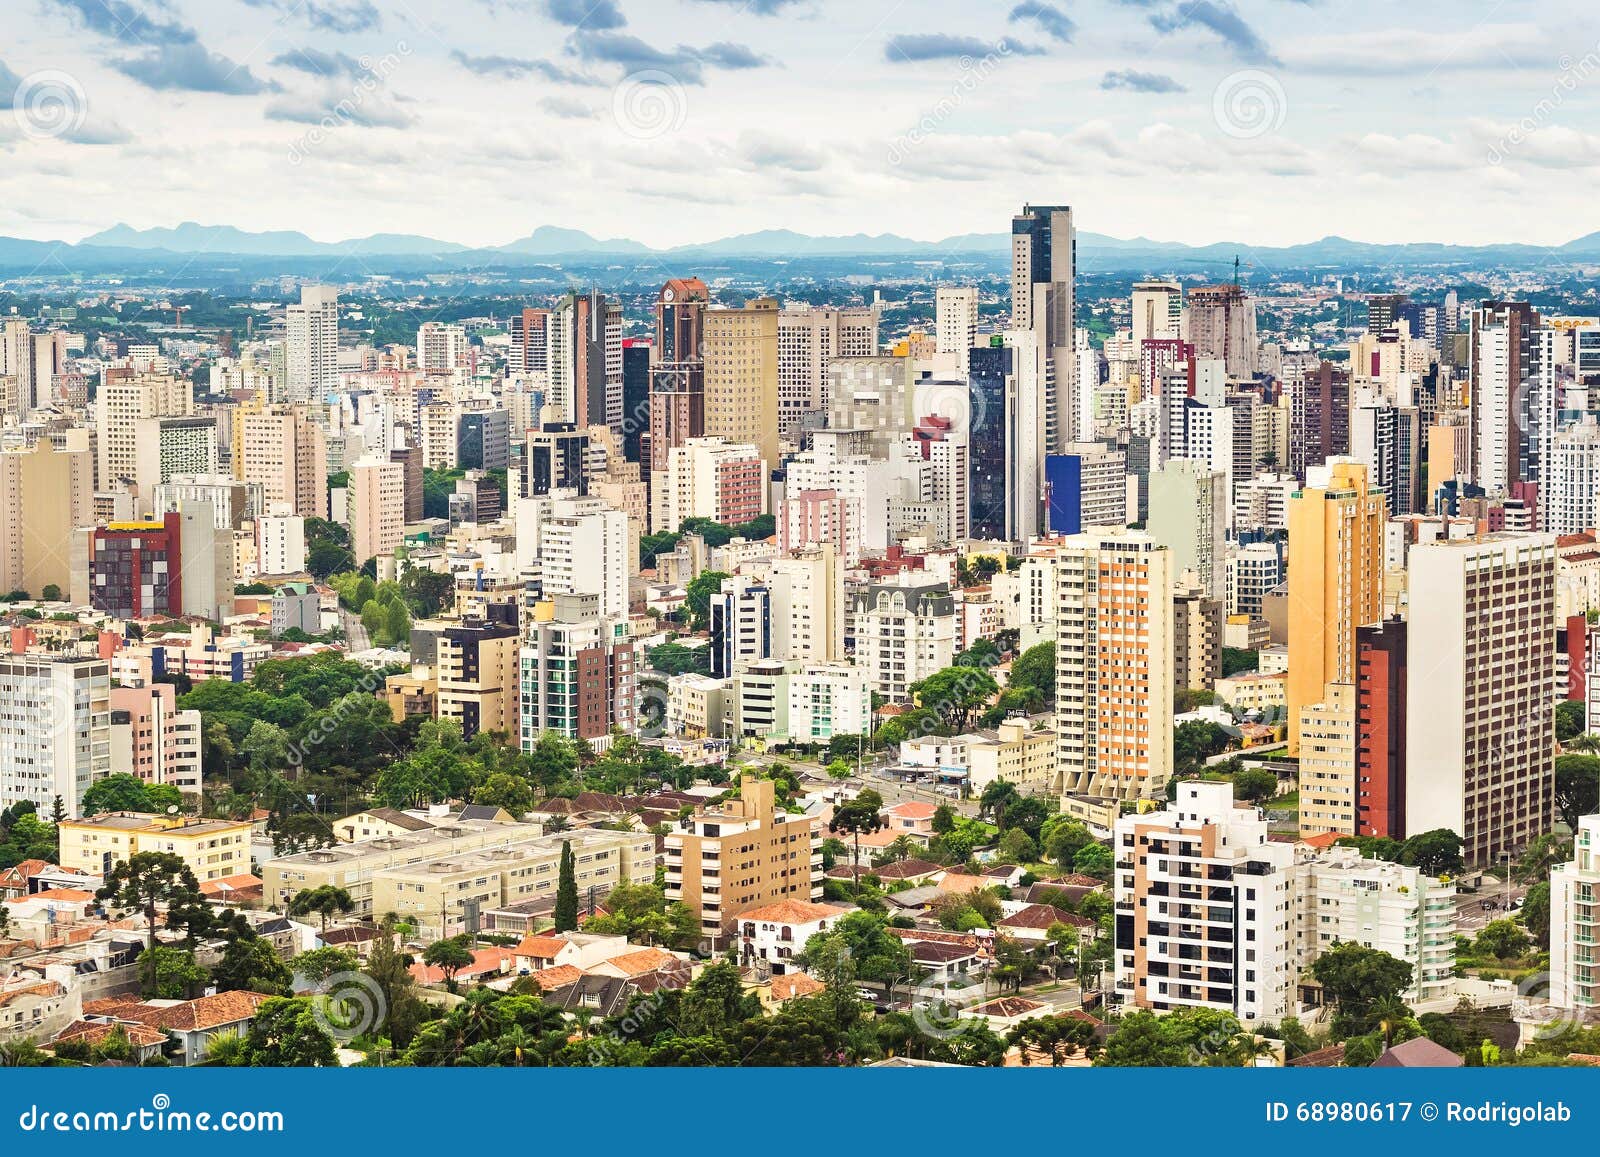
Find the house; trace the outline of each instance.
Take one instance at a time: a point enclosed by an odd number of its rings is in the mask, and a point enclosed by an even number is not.
[[[790,960],[802,951],[811,937],[832,927],[847,911],[841,907],[789,899],[748,909],[737,916],[741,965],[748,965],[757,960],[768,961],[773,976],[780,976],[791,970]]]
[[[202,882],[200,888],[202,895],[212,904],[227,907],[241,907],[259,904],[263,897],[263,882],[259,877],[249,874],[244,874]]]
[[[230,1034],[241,1035],[247,1033],[257,1010],[266,1001],[273,998],[264,994],[244,991],[229,991],[182,1002],[138,1018],[139,1023],[167,1032],[177,1041],[184,1064],[193,1064],[203,1060],[213,1037]]]
[[[1004,887],[1008,889],[1020,886],[1023,878],[1027,873],[1020,865],[1010,864],[990,864],[984,866],[981,873],[988,886]]]
[[[1096,928],[1095,922],[1047,904],[1029,904],[1013,914],[1003,917],[998,923],[998,931],[1016,940],[1037,943],[1045,942],[1051,927],[1060,924],[1079,929],[1080,933]]]
[[[515,969],[516,957],[511,949],[499,947],[487,947],[474,950],[472,962],[456,972],[454,978],[457,982],[476,981],[507,974]],[[409,971],[417,983],[424,986],[444,985],[446,975],[442,969],[419,962],[411,965]]]
[[[689,961],[672,953],[656,947],[646,947],[615,956],[598,964],[589,970],[589,975],[608,976],[632,980],[649,974],[687,972],[690,968]]]
[[[0,871],[0,901],[21,897],[31,892],[30,881],[37,873],[56,867],[43,859],[27,859],[13,866]]]
[[[947,874],[944,867],[927,860],[915,859],[909,859],[887,865],[872,870],[878,877],[886,883],[905,881],[915,884],[927,883]]]
[[[142,1024],[97,1020],[76,1020],[55,1036],[52,1045],[57,1046],[66,1043],[80,1042],[91,1049],[103,1044],[107,1038],[120,1031],[125,1036],[132,1051],[132,1064],[142,1065],[162,1055],[171,1038],[163,1031]]]
[[[132,997],[114,997],[85,1002],[82,1012],[83,1023],[108,1028],[123,1024],[133,1043],[135,1027],[152,1030],[172,1039],[176,1046],[173,1056],[182,1064],[197,1064],[204,1060],[212,1038],[227,1034],[242,1035],[247,1032],[258,1008],[273,996],[247,991],[228,991],[185,1001],[140,1001]],[[148,1034],[137,1034],[146,1040]]]
[[[64,970],[59,974],[66,980],[46,977],[45,973],[29,969],[17,971],[13,978],[0,985],[0,1041],[45,1040],[82,1014],[81,990]]]
[[[1369,1067],[1438,1067],[1443,1068],[1464,1067],[1465,1062],[1461,1056],[1425,1037],[1418,1037],[1386,1049]]]
[[[586,972],[612,958],[633,952],[635,948],[624,935],[568,932],[525,936],[511,951],[518,974],[536,973],[551,966],[570,965]]]
[[[394,808],[380,807],[356,813],[335,821],[331,825],[337,839],[344,843],[383,838],[394,838],[408,833],[425,830],[435,826],[431,821]]]
[[[804,972],[797,971],[779,976],[772,976],[770,984],[766,986],[768,999],[763,1002],[773,1009],[780,1008],[790,1000],[814,995],[825,990],[825,985]]]
[[[966,1014],[984,1020],[992,1031],[1003,1036],[1024,1021],[1046,1014],[1049,1006],[1041,1002],[1015,995],[1003,996],[968,1010]]]
[[[935,900],[944,894],[936,885],[922,885],[900,891],[883,894],[883,900],[894,909],[906,913],[923,912]]]
[[[909,800],[887,807],[882,814],[887,829],[895,835],[909,835],[925,843],[934,836],[933,819],[938,809],[936,804],[921,801]]]
[[[915,941],[909,945],[913,963],[926,971],[926,983],[946,983],[965,979],[969,973],[977,969],[979,953],[976,948],[961,944],[927,941]]]

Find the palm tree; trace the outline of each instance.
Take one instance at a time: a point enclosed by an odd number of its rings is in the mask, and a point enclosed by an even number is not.
[[[349,913],[355,906],[353,899],[346,889],[331,885],[323,885],[313,889],[303,889],[291,899],[288,908],[289,916],[304,917],[314,913],[321,916],[321,931],[326,933],[329,917],[335,913]]]
[[[1252,1067],[1256,1059],[1275,1055],[1275,1049],[1272,1043],[1265,1038],[1248,1032],[1240,1032],[1232,1037],[1224,1048],[1221,1055],[1222,1062],[1229,1067]]]
[[[206,1046],[204,1064],[213,1067],[244,1067],[248,1065],[248,1051],[245,1038],[236,1032],[224,1032],[211,1037]]]
[[[901,834],[892,841],[887,850],[898,862],[902,862],[912,857],[919,849],[918,843],[907,834]]]

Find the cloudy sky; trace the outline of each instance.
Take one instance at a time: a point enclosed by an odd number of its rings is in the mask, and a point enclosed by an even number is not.
[[[1506,4],[1501,0],[1186,0],[137,0],[3,0],[7,29],[0,41],[0,235],[74,240],[120,221],[144,228],[193,220],[257,229],[298,229],[324,241],[376,232],[416,232],[476,245],[506,242],[546,223],[669,246],[771,227],[814,233],[891,232],[927,239],[1000,229],[1021,201],[1072,203],[1083,229],[1125,237],[1283,244],[1334,234],[1374,241],[1560,242],[1600,228],[1594,189],[1600,158],[1600,26],[1591,3]]]

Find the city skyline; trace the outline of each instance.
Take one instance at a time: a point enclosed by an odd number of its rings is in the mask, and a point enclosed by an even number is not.
[[[1377,4],[1006,4],[978,13],[951,6],[797,0],[492,4],[240,2],[212,7],[119,0],[43,0],[0,55],[0,149],[10,162],[0,180],[0,236],[76,241],[122,221],[139,229],[191,220],[252,230],[297,229],[324,241],[382,231],[422,234],[472,246],[501,244],[548,224],[665,247],[771,228],[938,239],[976,231],[1011,210],[1018,192],[1067,193],[1081,221],[1110,236],[1277,245],[1336,235],[1367,241],[1560,244],[1593,231],[1579,182],[1558,179],[1600,165],[1600,135],[1589,133],[1600,52],[1556,31],[1568,23],[1557,11],[1537,24],[1503,19],[1492,4],[1412,8],[1402,21]]]

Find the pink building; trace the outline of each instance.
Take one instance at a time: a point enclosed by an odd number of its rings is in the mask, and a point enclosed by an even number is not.
[[[147,685],[113,687],[110,693],[111,725],[111,772],[134,774],[147,783],[172,785],[187,794],[201,791],[201,712],[176,708],[176,690],[171,684],[157,683]]]
[[[845,568],[854,568],[860,561],[859,542],[855,533],[854,521],[850,516],[850,500],[831,489],[801,490],[781,501],[776,520],[780,554],[814,545],[831,544]]]

